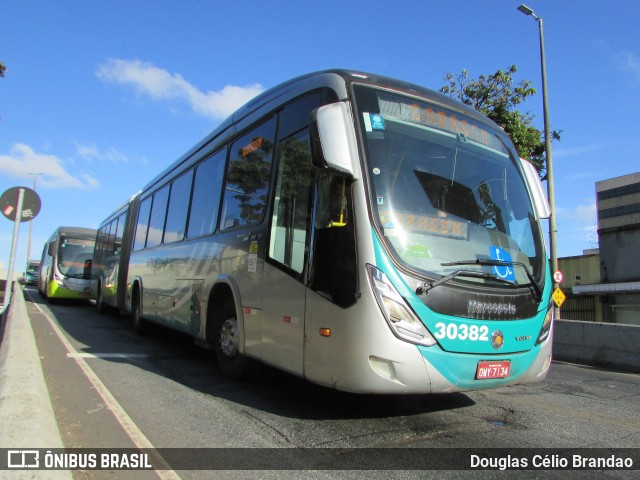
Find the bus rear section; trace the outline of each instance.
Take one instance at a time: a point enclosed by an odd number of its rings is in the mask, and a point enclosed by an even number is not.
[[[91,268],[97,230],[79,227],[59,227],[44,245],[40,266],[40,273],[38,281],[38,288],[41,295],[50,300],[61,299],[91,299]]]

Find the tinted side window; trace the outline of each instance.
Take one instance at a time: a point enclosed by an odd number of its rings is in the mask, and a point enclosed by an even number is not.
[[[280,115],[280,121],[278,137],[281,139],[289,136],[293,133],[298,131],[308,126],[311,112],[322,104],[322,92],[317,92],[303,97],[286,106]]]
[[[118,219],[114,219],[116,220],[111,221],[106,231],[107,234],[106,239],[107,241],[105,247],[105,256],[111,256],[114,248],[116,229],[117,229]]]
[[[146,247],[149,248],[159,245],[161,241],[163,232],[166,215],[169,190],[169,185],[166,185],[155,193],[154,192],[150,219],[149,224],[149,230],[147,236],[147,240]]]
[[[313,264],[311,267],[310,288],[327,296],[336,304],[345,308],[355,303],[358,284],[357,260],[351,189],[344,177],[321,171],[317,176],[316,185],[315,224]]]
[[[98,233],[97,238],[95,249],[95,256],[94,254],[95,259],[100,259],[104,257],[105,253],[104,254],[105,244],[105,235],[106,235],[105,231],[110,225],[106,225],[99,229]]]
[[[276,121],[275,117],[241,137],[233,143],[228,166],[221,223],[221,230],[260,222],[264,215],[267,199],[273,153]]]
[[[187,236],[191,238],[214,233],[216,227],[226,158],[226,148],[213,155],[203,162],[198,165],[196,170]]]
[[[309,224],[311,195],[313,183],[313,170],[310,150],[308,129],[280,142],[279,150],[272,225],[271,226],[269,254],[270,257],[299,273],[304,270],[306,244]]]
[[[146,240],[149,222],[149,218],[151,206],[152,197],[148,197],[144,200],[143,200],[139,208],[139,212],[135,238],[134,245],[134,250],[139,250],[144,248]]]
[[[118,217],[118,224],[115,239],[115,244],[113,254],[119,256],[121,251],[122,243],[123,232],[127,214],[125,212]]]
[[[191,194],[191,190],[193,171],[191,170],[186,173],[172,182],[163,243],[168,243],[182,240],[185,234],[187,215],[189,207],[189,201]]]

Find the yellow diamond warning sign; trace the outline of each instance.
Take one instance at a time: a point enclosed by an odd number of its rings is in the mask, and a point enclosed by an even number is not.
[[[552,295],[552,297],[557,307],[560,308],[565,301],[566,300],[566,296],[565,295],[560,288],[556,288]]]

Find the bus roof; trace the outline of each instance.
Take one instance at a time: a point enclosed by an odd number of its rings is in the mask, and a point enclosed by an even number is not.
[[[327,88],[333,89],[341,101],[348,98],[351,85],[355,83],[375,86],[422,98],[426,98],[435,103],[473,118],[477,122],[487,124],[499,129],[496,124],[472,108],[437,91],[408,82],[380,75],[343,69],[331,69],[306,74],[281,83],[253,98],[233,113],[208,135],[146,184],[142,191],[147,191],[164,178],[167,174],[188,163],[193,156],[206,149],[215,149],[221,142],[247,127],[260,118],[284,104],[314,89]]]
[[[91,236],[95,236],[98,230],[87,228],[81,227],[59,226],[53,234],[64,235],[74,235]]]

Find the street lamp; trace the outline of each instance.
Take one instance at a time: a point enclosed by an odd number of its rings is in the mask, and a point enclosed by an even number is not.
[[[29,223],[28,247],[27,254],[27,265],[30,260],[31,260],[30,255],[31,257],[31,249],[32,231],[33,219],[31,219]],[[42,175],[42,172],[35,173],[29,172],[28,175],[33,175],[33,187],[34,193],[36,190],[36,182],[37,176]]]
[[[558,269],[557,259],[556,216],[552,158],[551,135],[548,108],[548,102],[546,72],[543,27],[543,20],[535,14],[533,10],[522,3],[518,8],[519,11],[528,16],[532,16],[538,23],[539,27],[541,69],[542,80],[543,100],[544,127],[546,159],[548,199],[551,213],[549,219],[549,241],[551,264],[552,272],[556,272]]]

